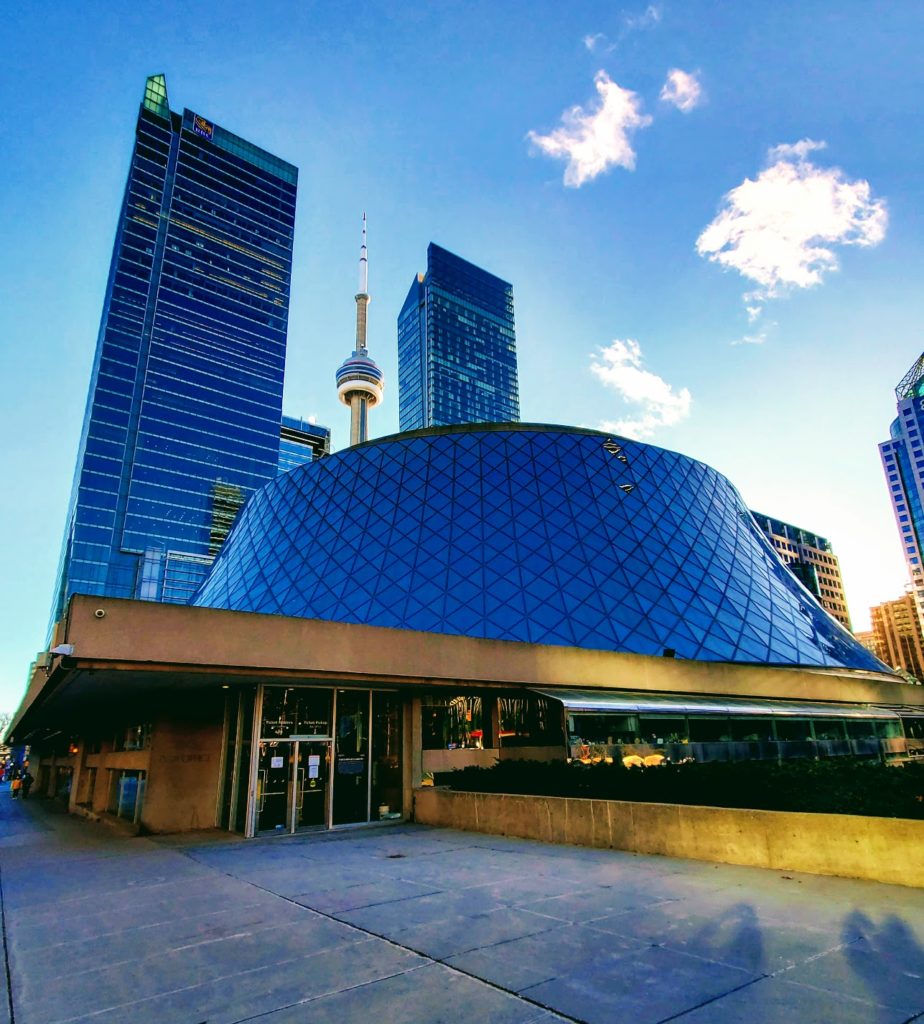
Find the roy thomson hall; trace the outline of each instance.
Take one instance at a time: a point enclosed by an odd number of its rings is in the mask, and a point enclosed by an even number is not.
[[[414,789],[450,768],[509,758],[715,759],[862,756],[898,760],[924,751],[924,688],[905,684],[828,615],[779,560],[730,482],[702,462],[659,448],[586,430],[525,423],[429,428],[364,443],[277,477],[249,499],[204,584],[188,606],[77,595],[70,600],[47,654],[40,657],[11,730],[12,742],[27,745],[37,791],[66,800],[73,811],[122,817],[151,832],[217,827],[249,836],[411,817]]]

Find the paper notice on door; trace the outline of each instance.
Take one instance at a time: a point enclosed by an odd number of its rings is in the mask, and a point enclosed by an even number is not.
[[[308,755],[308,762],[309,766],[319,765],[320,761],[320,755]]]
[[[281,756],[272,756],[271,759],[271,764],[270,766],[272,769],[281,768],[284,766],[284,758]]]
[[[309,764],[308,771],[308,775],[309,779],[315,779],[319,777],[319,764]]]

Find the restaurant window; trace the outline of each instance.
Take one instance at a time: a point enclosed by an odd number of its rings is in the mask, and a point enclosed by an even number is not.
[[[819,740],[832,741],[844,740],[846,736],[845,724],[843,720],[835,719],[828,719],[826,720],[816,720],[814,724],[815,737]]]
[[[778,740],[789,742],[801,742],[813,740],[811,723],[808,719],[798,718],[787,718],[781,717],[776,719],[776,732]]]
[[[480,749],[484,746],[485,728],[482,697],[460,695],[453,697],[423,697],[422,702],[422,744],[424,749]]]
[[[634,715],[622,715],[602,713],[574,713],[569,716],[569,733],[574,740],[581,740],[587,743],[598,743],[610,745],[637,743],[638,735],[638,718]]]
[[[730,724],[727,716],[691,716],[689,720],[690,738],[691,742],[726,742],[731,739]]]
[[[772,719],[768,718],[749,717],[732,718],[730,722],[730,728],[732,739],[739,742],[762,742],[774,739]]]
[[[540,698],[524,697],[501,697],[498,701],[499,742],[501,746],[541,746],[564,745],[561,704]]]
[[[846,726],[847,734],[850,739],[873,739],[877,738],[877,724],[874,720],[856,719],[851,719],[846,721]]]
[[[686,718],[682,716],[674,716],[655,715],[651,716],[641,716],[639,720],[639,726],[641,742],[658,746],[664,745],[668,743],[684,743],[689,741],[689,732]]]
[[[889,720],[876,720],[875,725],[879,737],[885,739],[894,739],[903,737],[902,723],[898,720],[891,719]],[[906,720],[905,726],[908,731],[907,735],[916,738],[924,738],[924,718],[915,720]]]

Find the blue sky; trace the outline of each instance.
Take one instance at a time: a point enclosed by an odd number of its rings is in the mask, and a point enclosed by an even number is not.
[[[172,109],[190,108],[300,166],[285,410],[333,426],[335,448],[347,442],[347,411],[337,403],[332,374],[350,349],[361,212],[370,216],[370,350],[387,374],[386,404],[374,413],[374,435],[397,429],[395,317],[431,239],[514,283],[523,419],[584,425],[617,424],[702,459],[728,475],[753,507],[829,536],[840,556],[855,627],[865,627],[869,604],[900,595],[906,577],[876,450],[894,412],[893,387],[924,347],[924,220],[922,114],[924,6],[915,3],[783,2],[617,4],[592,2],[265,3],[25,3],[7,9],[0,95],[5,115],[0,168],[0,288],[3,458],[0,710],[16,707],[29,661],[42,643],[115,225],[145,76],[165,72]]]

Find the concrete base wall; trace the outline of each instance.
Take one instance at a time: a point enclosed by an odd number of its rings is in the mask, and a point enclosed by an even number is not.
[[[418,823],[568,844],[617,849],[634,852],[766,868],[863,879],[924,888],[924,821],[860,816],[800,813],[567,798],[457,792],[438,788],[422,788],[415,791],[414,818]]]
[[[175,832],[215,827],[222,752],[224,695],[220,691],[188,696],[179,709],[155,722],[150,757],[150,768],[141,819],[144,828],[152,832]]]

